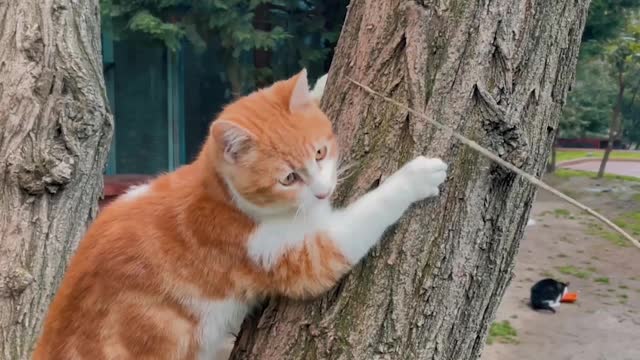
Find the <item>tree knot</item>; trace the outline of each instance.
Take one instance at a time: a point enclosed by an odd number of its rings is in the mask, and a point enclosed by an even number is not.
[[[11,297],[16,297],[20,295],[27,287],[35,281],[33,277],[25,268],[18,267],[12,270],[7,274],[0,278],[0,297],[4,298]]]
[[[50,193],[55,193],[62,187],[71,181],[72,175],[75,168],[75,159],[64,146],[64,145],[58,142],[54,142],[46,152],[32,161],[23,160],[13,162],[17,164],[17,178],[19,186],[28,193],[34,195],[41,194],[46,190]]]
[[[490,94],[477,83],[473,94],[475,102],[475,111],[482,121],[482,126],[487,135],[487,147],[501,157],[510,162],[515,166],[520,167],[525,164],[528,157],[528,143],[522,130],[518,128],[517,123],[506,116],[506,110],[496,102]]]

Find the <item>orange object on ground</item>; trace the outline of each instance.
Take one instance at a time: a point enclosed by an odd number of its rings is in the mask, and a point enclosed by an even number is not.
[[[577,293],[567,293],[561,300],[561,302],[573,303],[573,302],[577,301],[577,297],[578,297]]]

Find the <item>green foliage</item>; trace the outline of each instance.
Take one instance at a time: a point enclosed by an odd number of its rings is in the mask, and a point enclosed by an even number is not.
[[[346,0],[323,1],[319,0],[296,1],[292,0],[100,0],[103,19],[110,23],[116,39],[127,37],[136,37],[163,43],[173,51],[177,51],[186,41],[197,50],[203,50],[211,43],[219,44],[221,48],[220,56],[227,66],[226,74],[236,91],[243,91],[242,87],[250,86],[263,79],[271,80],[273,73],[270,64],[255,64],[252,55],[258,51],[276,54],[286,48],[293,49],[301,67],[322,68],[338,38],[341,22],[332,22],[327,17],[340,17],[347,4]]]
[[[560,123],[560,137],[567,138],[592,137],[606,137],[613,104],[616,96],[616,83],[611,81],[609,74],[609,64],[603,60],[597,59],[581,59],[578,65],[575,85],[567,100]]]
[[[583,41],[600,41],[609,39],[617,36],[619,31],[624,27],[626,22],[625,15],[632,9],[640,7],[640,0],[592,0],[589,9],[589,13],[583,36]]]
[[[184,29],[177,25],[163,22],[162,20],[145,10],[142,10],[135,13],[131,18],[128,24],[130,30],[147,34],[164,42],[168,48],[175,51],[179,48],[181,39],[185,34]]]
[[[560,122],[559,136],[566,138],[589,137],[606,138],[614,109],[617,103],[617,97],[622,81],[625,86],[625,92],[621,107],[621,115],[623,136],[632,142],[640,143],[640,100],[638,94],[640,88],[640,33],[639,16],[637,10],[640,6],[640,0],[592,0],[589,16],[583,37],[581,53],[577,69],[575,86],[569,95]]]

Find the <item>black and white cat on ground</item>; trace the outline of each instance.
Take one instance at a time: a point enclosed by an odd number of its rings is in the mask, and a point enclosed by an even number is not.
[[[554,313],[556,312],[555,308],[559,307],[560,304],[563,297],[567,294],[569,283],[564,283],[553,279],[547,278],[537,282],[531,289],[530,305],[535,310],[548,310]]]

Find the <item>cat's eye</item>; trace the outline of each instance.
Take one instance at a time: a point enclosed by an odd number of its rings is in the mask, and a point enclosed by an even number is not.
[[[328,147],[324,146],[322,147],[316,151],[316,156],[315,154],[316,161],[318,161],[323,160],[326,156],[327,152],[327,148]]]
[[[297,174],[295,172],[291,172],[284,178],[280,180],[280,183],[285,186],[290,186],[292,185],[299,179]]]

